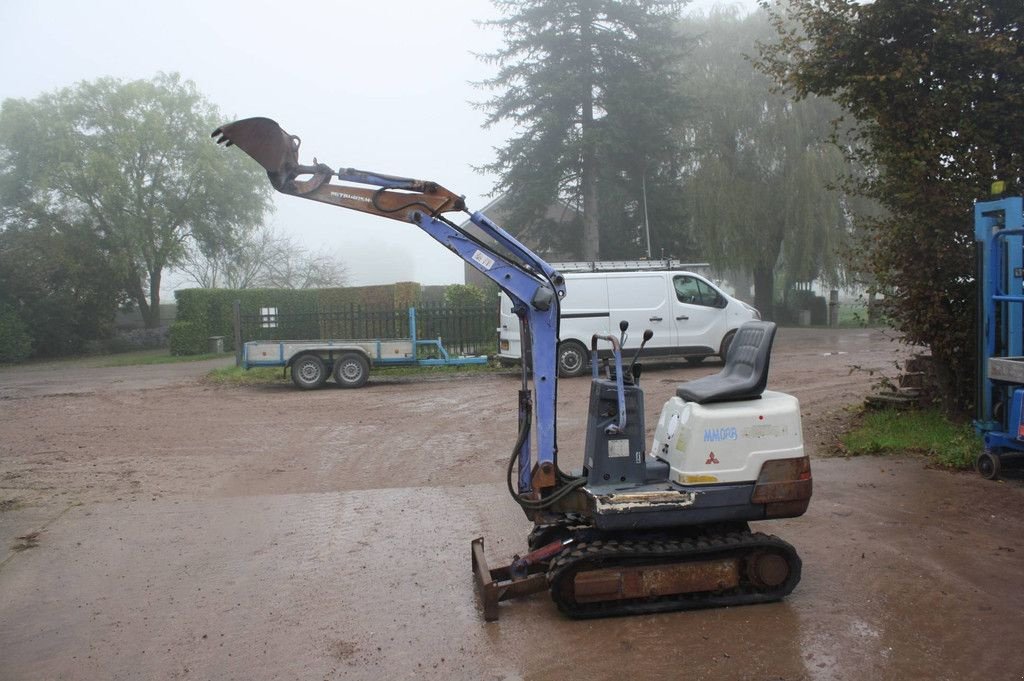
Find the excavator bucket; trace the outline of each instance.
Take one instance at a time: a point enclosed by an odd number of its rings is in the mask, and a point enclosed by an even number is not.
[[[265,168],[275,188],[281,189],[289,174],[298,164],[299,137],[287,133],[273,120],[261,117],[255,117],[236,121],[217,128],[212,134],[218,144],[223,143],[227,146],[235,145]]]

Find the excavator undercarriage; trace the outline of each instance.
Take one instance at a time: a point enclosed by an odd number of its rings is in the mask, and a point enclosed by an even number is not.
[[[498,619],[498,601],[547,590],[562,613],[573,618],[610,617],[761,603],[779,600],[791,593],[800,579],[802,563],[793,546],[776,537],[751,531],[745,522],[669,530],[604,532],[568,519],[565,523],[537,526],[528,539],[532,552],[558,553],[550,559],[529,560],[517,571],[514,566],[525,559],[517,557],[510,566],[489,570],[483,555],[483,538],[472,542],[473,565],[486,620]]]

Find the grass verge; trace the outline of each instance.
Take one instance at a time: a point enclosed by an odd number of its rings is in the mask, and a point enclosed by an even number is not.
[[[233,356],[229,353],[192,355],[184,356],[170,355],[167,348],[162,348],[111,354],[39,359],[34,359],[15,364],[0,364],[1,369],[15,369],[23,367],[45,367],[51,365],[63,367],[101,368],[194,362],[220,358],[229,359]]]
[[[848,455],[883,454],[914,452],[926,454],[942,466],[957,469],[969,469],[984,446],[970,425],[952,422],[940,410],[924,409],[920,410],[886,410],[865,412],[851,431],[842,436],[841,441]]]

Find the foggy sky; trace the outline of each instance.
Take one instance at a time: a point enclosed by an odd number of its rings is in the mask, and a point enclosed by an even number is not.
[[[299,162],[310,163],[313,156],[333,167],[350,167],[434,181],[466,197],[469,210],[478,210],[488,203],[495,178],[475,172],[472,168],[492,161],[492,151],[514,132],[509,125],[483,131],[484,114],[470,104],[489,95],[467,84],[492,76],[494,69],[472,55],[496,50],[500,45],[500,33],[477,26],[475,20],[497,17],[489,0],[396,0],[385,2],[312,1],[293,5],[254,0],[147,2],[119,0],[19,2],[0,0],[0,64],[0,100],[13,97],[30,99],[48,91],[108,75],[125,80],[153,77],[157,72],[178,72],[221,109],[226,122],[254,115],[275,118],[285,130],[302,138]],[[462,283],[462,261],[412,226],[275,193],[276,210],[268,221],[310,248],[336,254],[346,265],[353,285],[415,280],[425,284]],[[174,276],[166,278],[165,294],[183,283]],[[715,3],[711,0],[690,4],[701,10]]]

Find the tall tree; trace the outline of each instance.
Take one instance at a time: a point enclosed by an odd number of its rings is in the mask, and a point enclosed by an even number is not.
[[[966,404],[973,394],[975,309],[971,218],[973,201],[986,195],[993,179],[1007,180],[1013,193],[1024,191],[1024,150],[1019,141],[1024,124],[1024,3],[987,0],[876,0],[871,4],[848,0],[792,0],[774,10],[780,39],[764,49],[764,60],[779,81],[800,96],[823,95],[833,96],[858,122],[857,135],[867,143],[857,147],[878,171],[865,177],[861,188],[885,207],[889,214],[871,224],[872,265],[886,296],[887,311],[909,342],[929,346],[947,383],[945,393]]]
[[[0,201],[4,224],[63,232],[74,226],[90,230],[102,243],[128,297],[140,307],[148,327],[159,325],[160,280],[165,269],[180,261],[190,240],[209,245],[229,242],[237,229],[259,223],[269,206],[269,189],[259,170],[240,155],[221,154],[209,140],[210,131],[224,121],[214,106],[205,100],[192,82],[163,73],[152,80],[125,82],[109,78],[78,84],[31,100],[7,99],[0,110]]]
[[[764,11],[741,17],[735,10],[715,10],[705,17],[689,19],[686,30],[696,36],[694,51],[687,57],[695,106],[694,123],[689,132],[694,153],[686,183],[687,202],[692,206],[695,236],[699,235],[707,257],[720,269],[737,270],[753,275],[756,305],[768,318],[772,317],[777,277],[787,285],[821,279],[834,284],[842,279],[844,246],[852,228],[848,201],[829,184],[838,181],[846,166],[842,154],[831,142],[832,122],[841,112],[833,102],[817,97],[798,103],[773,90],[773,81],[755,68],[750,56],[756,53],[758,42],[772,37],[772,26]]]
[[[117,259],[111,257],[106,245],[85,222],[53,224],[43,217],[30,226],[15,223],[0,231],[0,308],[13,309],[23,321],[33,341],[33,354],[40,356],[59,356],[81,352],[86,341],[107,336],[111,332],[117,307],[126,302],[121,283],[124,274]]]
[[[495,162],[485,168],[501,177],[495,190],[506,192],[513,223],[525,226],[541,218],[557,198],[581,210],[583,218],[579,255],[591,261],[602,255],[601,239],[622,225],[601,226],[602,218],[619,219],[624,212],[637,213],[626,204],[639,205],[641,182],[676,169],[674,127],[685,112],[685,102],[676,86],[678,55],[682,46],[674,27],[683,2],[671,0],[493,0],[505,17],[489,23],[504,32],[504,47],[482,58],[497,67],[496,76],[479,84],[498,93],[480,106],[488,112],[486,126],[507,120],[517,125],[518,133],[499,150]],[[622,186],[632,185],[632,196],[624,200]],[[615,245],[620,248],[629,243],[628,237]]]

